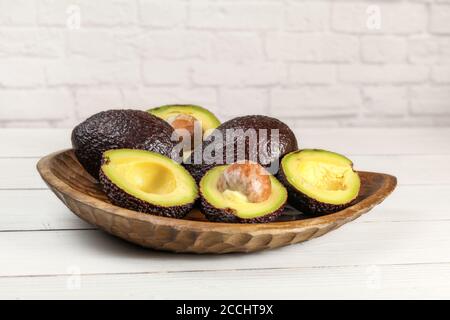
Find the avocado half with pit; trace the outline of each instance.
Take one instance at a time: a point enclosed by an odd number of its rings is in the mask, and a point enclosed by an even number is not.
[[[112,203],[121,207],[141,212],[162,216],[176,218],[182,218],[191,210],[198,196],[198,190],[195,182],[191,175],[179,164],[171,159],[158,153],[141,150],[123,149],[118,149],[104,152],[100,175],[100,180],[103,190]]]
[[[319,215],[336,212],[341,210],[353,204],[359,194],[361,182],[358,173],[353,170],[353,165],[352,161],[342,155],[329,151],[313,149],[304,149],[287,154],[282,160],[279,176],[280,181],[286,186],[289,196],[289,204],[295,208],[306,214]]]
[[[193,121],[198,121],[203,135],[204,135],[217,127],[221,124],[220,120],[210,111],[198,105],[183,105],[166,105],[148,110],[149,113],[162,119],[172,125],[174,129],[183,128],[189,131],[193,130]]]
[[[179,160],[180,162],[188,158],[191,154],[192,150],[201,145],[205,137],[207,137],[211,131],[220,125],[219,119],[210,111],[200,106],[194,105],[163,105],[165,106],[158,107],[148,110],[149,113],[165,121],[172,126],[175,132],[174,140],[178,142],[173,150],[175,154],[179,156]]]
[[[201,211],[208,220],[215,222],[242,223],[264,223],[273,221],[282,214],[285,205],[287,201],[287,190],[274,176],[267,173],[266,180],[261,180],[247,175],[247,184],[240,189],[238,184],[242,183],[236,175],[240,171],[230,171],[237,165],[235,164],[214,167],[205,174],[199,183],[200,189],[200,205]],[[228,171],[229,173],[228,185],[222,183],[223,177]],[[247,192],[253,188],[259,195],[252,196]],[[261,181],[265,181],[264,183],[267,187],[266,189]],[[242,172],[247,171],[243,167]],[[234,183],[234,187],[230,186]]]

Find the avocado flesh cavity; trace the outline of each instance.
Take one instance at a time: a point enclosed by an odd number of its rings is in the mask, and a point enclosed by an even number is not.
[[[317,214],[324,214],[338,211],[352,204],[358,195],[360,188],[360,179],[357,173],[353,169],[353,164],[349,159],[339,154],[323,150],[318,150],[306,149],[299,151],[293,152],[285,156],[281,163],[281,168],[280,179],[288,189],[289,193],[289,201],[291,205],[306,213]]]
[[[181,165],[166,157],[157,153],[140,150],[122,149],[106,151],[103,157],[103,164],[101,168],[100,178],[104,191],[113,203],[119,206],[138,211],[171,217],[181,218],[190,211],[198,195],[197,187],[194,180],[190,175]]]
[[[181,114],[192,116],[192,117],[201,122],[202,129],[203,133],[207,133],[211,130],[216,128],[221,124],[217,117],[213,113],[206,109],[202,107],[194,105],[167,105],[159,107],[148,110],[149,113],[158,117],[166,121]]]
[[[267,222],[272,221],[282,213],[285,204],[287,200],[287,191],[283,186],[274,176],[270,176],[272,188],[272,192],[267,200],[261,202],[255,203],[250,202],[245,195],[238,191],[227,190],[220,192],[217,186],[218,181],[222,173],[229,166],[225,165],[213,168],[207,172],[200,182],[201,203],[202,211],[208,219],[212,221],[233,222]]]
[[[228,189],[223,192],[222,193],[223,197],[228,201],[231,203],[237,203],[235,204],[243,203],[247,204],[250,203],[247,196],[241,192],[240,191],[228,190]]]

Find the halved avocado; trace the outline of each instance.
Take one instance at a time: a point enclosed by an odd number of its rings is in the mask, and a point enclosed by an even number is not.
[[[342,155],[329,151],[313,149],[304,149],[287,154],[282,160],[279,177],[281,182],[285,185],[288,190],[290,205],[306,214],[319,215],[336,212],[341,210],[353,204],[359,193],[361,184],[359,176],[357,172],[353,170],[353,165],[352,161]]]
[[[198,196],[198,190],[195,182],[191,175],[179,164],[167,157],[157,153],[142,150],[122,149],[117,149],[104,152],[100,175],[100,181],[104,191],[113,204],[132,210],[162,216],[177,218],[182,218],[191,210]]]
[[[221,192],[218,187],[218,182],[222,173],[230,166],[224,165],[218,166],[208,171],[200,181],[200,206],[202,212],[208,220],[216,222],[245,223],[264,223],[273,221],[282,213],[287,200],[287,192],[284,187],[274,176],[270,175],[271,189],[271,195],[264,201],[256,203],[249,202],[246,196],[239,192],[227,190]]]
[[[164,106],[158,107],[148,110],[149,113],[167,121],[180,115],[185,115],[190,116],[201,122],[203,134],[217,127],[221,124],[220,120],[210,111],[200,106],[194,105],[166,105]]]

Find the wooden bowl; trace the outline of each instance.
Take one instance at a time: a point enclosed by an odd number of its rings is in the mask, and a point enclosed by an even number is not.
[[[275,248],[304,241],[321,236],[357,218],[384,200],[396,187],[396,177],[386,174],[367,172],[359,172],[362,182],[362,188],[356,204],[339,212],[319,217],[308,218],[290,208],[275,222],[264,224],[242,224],[214,223],[206,221],[199,211],[194,211],[185,219],[172,219],[128,210],[111,204],[96,181],[83,169],[76,159],[72,150],[68,150],[52,154],[41,159],[37,166],[39,172],[49,187],[68,208],[82,219],[113,235],[142,246],[155,249],[175,252],[210,253],[250,252]]]

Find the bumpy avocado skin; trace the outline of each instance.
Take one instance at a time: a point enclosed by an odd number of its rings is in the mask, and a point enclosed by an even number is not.
[[[286,124],[277,119],[261,115],[251,115],[247,116],[238,117],[223,123],[216,130],[220,130],[226,140],[226,129],[233,129],[237,130],[242,129],[244,132],[249,129],[253,129],[259,132],[259,129],[268,129],[267,140],[258,134],[257,141],[260,150],[266,150],[264,153],[268,155],[268,159],[261,159],[263,152],[255,152],[249,148],[249,142],[247,138],[245,142],[246,150],[243,159],[238,157],[236,147],[240,141],[244,141],[245,137],[241,136],[229,141],[224,141],[223,163],[219,164],[193,164],[193,158],[196,151],[195,149],[188,162],[184,165],[198,183],[207,171],[218,165],[225,164],[227,145],[231,151],[231,146],[234,145],[233,163],[242,160],[248,160],[254,158],[261,164],[277,161],[288,153],[298,149],[298,144],[294,133]],[[279,129],[279,153],[272,152],[270,140],[270,129]],[[208,146],[217,142],[206,140],[201,147],[204,151]],[[271,173],[276,175],[276,172]]]
[[[214,207],[212,204],[210,204],[200,192],[200,199],[199,203],[201,211],[209,221],[213,222],[234,223],[250,223],[248,224],[257,223],[267,223],[275,221],[283,212],[285,204],[275,211],[267,214],[263,216],[250,219],[244,219],[239,217],[234,214],[234,210],[230,208],[223,209]]]
[[[339,205],[330,204],[321,202],[312,198],[301,192],[294,187],[290,184],[282,167],[280,167],[279,173],[277,177],[281,183],[285,186],[288,192],[288,203],[293,207],[305,214],[317,216],[328,214],[340,211],[356,203],[356,199],[348,203]]]
[[[89,174],[98,180],[102,155],[107,150],[124,148],[139,149],[156,152],[164,155],[170,157],[174,144],[171,138],[174,129],[167,123],[161,119],[146,112],[135,110],[110,110],[95,114],[74,128],[72,135],[72,143],[76,157]]]
[[[154,215],[180,219],[186,216],[192,209],[195,202],[180,206],[164,207],[152,204],[139,199],[127,193],[118,187],[106,176],[102,170],[100,170],[99,179],[104,192],[113,204],[128,209]]]

